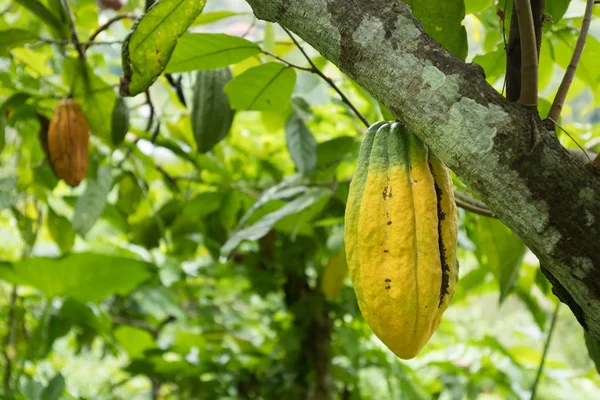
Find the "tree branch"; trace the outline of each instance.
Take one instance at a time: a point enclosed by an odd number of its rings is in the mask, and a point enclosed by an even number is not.
[[[521,48],[521,88],[518,103],[532,107],[537,107],[538,101],[538,54],[532,9],[530,0],[515,0],[515,5],[517,9]]]
[[[570,87],[574,79],[579,62],[585,46],[586,40],[589,30],[593,10],[594,0],[587,0],[585,12],[579,36],[576,43],[572,57],[555,97],[549,113],[548,118],[558,122],[559,118]]]
[[[503,16],[503,26],[502,31],[505,44],[506,56],[506,74],[505,79],[506,95],[507,99],[513,102],[518,101],[521,91],[521,70],[522,60],[521,37],[519,29],[519,22],[518,13],[516,9],[516,4],[513,4],[512,11],[512,16],[510,22],[510,30],[508,42],[506,42],[504,24],[505,24],[506,8],[508,1],[506,1]],[[537,54],[539,59],[542,35],[542,30],[544,19],[544,14],[545,0],[530,0],[531,3],[536,41]]]
[[[73,14],[69,4],[69,0],[63,0],[64,6],[67,13],[69,17],[69,23],[73,41],[80,58],[83,60],[85,59],[85,47],[80,43],[75,24],[74,19],[74,14]]]
[[[425,142],[431,150],[469,186],[501,220],[519,236],[544,265],[545,271],[555,278],[554,288],[588,330],[600,337],[600,255],[597,239],[600,235],[600,176],[571,157],[558,141],[553,131],[529,110],[505,99],[468,65],[454,57],[422,30],[421,25],[412,15],[409,7],[401,1],[369,0],[247,0],[258,18],[279,23],[297,34],[381,102]]]

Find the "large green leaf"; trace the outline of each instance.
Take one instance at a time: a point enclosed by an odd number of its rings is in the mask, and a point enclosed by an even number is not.
[[[258,240],[267,234],[277,222],[288,216],[299,213],[321,200],[330,193],[328,190],[317,189],[309,192],[291,201],[279,209],[264,216],[254,224],[244,229],[235,232],[221,248],[221,255],[227,256],[244,240]]]
[[[198,33],[189,33],[184,35],[178,40],[177,45],[167,66],[166,71],[170,73],[179,72],[185,72],[203,69],[213,69],[222,68],[236,63],[257,54],[261,51],[258,45],[243,38],[222,34]]]
[[[421,21],[425,31],[448,50],[461,60],[465,60],[468,50],[468,46],[466,30],[462,23],[465,16],[465,5],[464,0],[448,0],[444,1],[432,0],[406,0],[405,2],[410,6],[414,16]]]
[[[122,63],[124,74],[121,79],[121,94],[127,96],[134,96],[146,90],[164,70],[168,63],[178,38],[184,33],[201,12],[207,0],[162,0],[156,2],[134,26],[123,44],[122,55]]]
[[[499,301],[502,303],[515,286],[519,273],[522,261],[526,248],[522,241],[507,228],[503,223],[498,220],[490,218],[478,218],[477,229],[475,236],[471,232],[471,238],[477,246],[475,253],[481,265],[493,273],[497,280],[500,288],[500,296]]]
[[[198,71],[194,88],[192,104],[191,119],[191,123],[195,141],[199,152],[204,153],[210,150],[228,134],[232,124],[235,113],[230,106],[227,96],[224,91],[224,87],[232,78],[231,71],[227,68],[215,70]]]
[[[96,221],[103,213],[106,203],[106,199],[112,187],[112,169],[108,166],[99,168],[96,180],[88,180],[86,189],[82,196],[79,197],[75,205],[75,212],[73,218],[73,227],[76,232],[81,235],[85,235],[89,231]]]
[[[545,0],[544,11],[549,14],[552,18],[552,23],[556,23],[562,19],[570,4],[571,0]]]
[[[281,111],[285,109],[289,103],[294,87],[296,79],[296,75],[295,70],[280,63],[272,62],[252,68],[246,71],[232,80],[225,86],[225,90],[229,97],[230,103],[234,109],[245,110],[255,110],[259,111],[264,110]]]
[[[148,331],[139,328],[123,325],[116,328],[114,334],[116,339],[127,353],[131,359],[142,357],[145,350],[157,347],[155,341],[152,336]]]
[[[37,288],[50,298],[58,296],[67,296],[82,302],[90,301],[95,302],[102,300],[113,294],[125,295],[153,276],[153,267],[148,263],[133,259],[94,253],[78,253],[59,258],[34,257],[25,259],[14,264],[0,264],[0,279],[16,284],[30,286]]]
[[[47,223],[49,232],[63,254],[70,252],[75,242],[75,234],[71,222],[63,216],[58,214],[50,207],[48,208]]]
[[[292,113],[288,119],[285,126],[286,141],[288,150],[296,166],[297,172],[304,174],[312,172],[316,166],[317,160],[317,142],[312,133],[301,118],[296,113]]]
[[[63,21],[59,20],[56,14],[52,12],[43,4],[37,0],[15,0],[15,2],[25,7],[51,28],[52,32],[58,37],[64,39],[68,39],[68,25]]]
[[[112,87],[94,73],[91,67],[83,60],[72,58],[65,58],[63,66],[63,80],[66,86],[70,88],[72,94],[78,101],[81,106],[91,131],[103,141],[106,143],[111,143],[111,116],[117,97]]]
[[[465,10],[466,14],[476,13],[487,9],[493,5],[494,1],[495,0],[465,0]]]
[[[9,29],[0,31],[0,56],[6,56],[12,48],[21,46],[28,43],[31,43],[37,40],[37,35],[33,32],[28,31],[23,29],[13,28]]]

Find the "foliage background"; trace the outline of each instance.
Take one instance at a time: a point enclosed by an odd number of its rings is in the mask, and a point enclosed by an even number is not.
[[[529,399],[557,302],[534,257],[500,221],[460,211],[460,280],[454,300],[436,334],[418,358],[400,362],[373,336],[360,315],[345,268],[342,228],[345,198],[364,126],[329,86],[315,75],[298,69],[278,85],[293,88],[293,96],[260,111],[238,109],[228,137],[206,154],[198,154],[190,121],[191,99],[196,72],[178,73],[187,108],[163,75],[149,90],[154,116],[144,94],[126,99],[131,125],[124,144],[115,147],[110,143],[111,117],[121,73],[121,42],[133,25],[128,18],[113,24],[95,40],[109,43],[89,46],[84,69],[73,46],[60,44],[69,39],[68,18],[58,0],[41,0],[59,25],[31,13],[33,1],[0,1],[0,236],[0,336],[2,343],[3,398],[36,399],[258,398],[425,399]],[[566,307],[561,308],[536,396],[541,399],[594,399],[600,397],[600,379],[586,352],[582,329]],[[75,190],[56,180],[47,164],[40,140],[44,117],[50,118],[56,101],[71,91],[85,110],[92,133],[87,181]],[[598,6],[588,43],[561,123],[577,142],[594,151],[600,150],[600,27]],[[244,1],[209,1],[191,30],[241,36],[296,65],[308,65],[300,52],[281,28],[256,20]],[[547,111],[575,43],[583,9],[583,1],[546,0],[552,22],[545,25],[540,64],[541,115]],[[483,65],[489,82],[502,91],[505,62],[501,21],[496,14],[505,1],[465,0],[468,59]],[[376,101],[305,44],[304,49],[371,122],[384,118]],[[100,9],[93,0],[70,1],[80,40],[85,42],[96,29],[118,12]],[[231,65],[235,77],[262,63],[278,61],[262,52]],[[143,14],[145,3],[133,0],[117,13]],[[231,101],[244,101],[244,92],[228,93]],[[558,131],[565,147],[576,148],[572,140]],[[467,190],[457,178],[457,189]]]

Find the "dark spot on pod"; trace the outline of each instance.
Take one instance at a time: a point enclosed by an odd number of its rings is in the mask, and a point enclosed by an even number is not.
[[[386,291],[387,290],[391,289],[391,287],[392,286],[388,285],[386,286],[385,287]]]
[[[382,251],[385,253],[388,253],[390,251],[386,249]]]
[[[392,280],[388,278],[384,280],[386,281],[384,282],[390,283],[391,281]]]
[[[387,225],[391,225],[392,223],[392,221],[388,221],[387,224]]]

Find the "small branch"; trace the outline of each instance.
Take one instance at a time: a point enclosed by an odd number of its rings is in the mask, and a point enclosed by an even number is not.
[[[123,19],[135,19],[138,17],[133,14],[120,14],[122,15],[117,15],[110,19],[102,25],[89,37],[88,42],[84,46],[84,51],[88,50],[87,49],[99,34],[107,29],[114,23]]]
[[[167,73],[165,76],[170,85],[172,86],[175,91],[178,98],[183,105],[187,108],[187,105],[182,86],[182,78],[180,75],[179,79],[175,80],[172,75]]]
[[[586,40],[589,30],[593,10],[594,0],[587,0],[585,12],[579,36],[577,40],[573,54],[562,81],[555,97],[549,113],[548,118],[558,122],[559,118],[570,87],[574,79],[579,62],[585,46]]]
[[[591,163],[591,160],[587,153],[587,151],[576,141],[570,133],[557,122],[551,117],[546,118],[551,121],[553,123],[567,135],[582,151],[586,156]]]
[[[145,92],[146,99],[146,103],[149,107],[150,109],[150,115],[149,115],[145,131],[149,133],[152,126],[155,113],[155,109],[148,88]]]
[[[70,40],[56,40],[52,39],[40,38],[38,42],[27,46],[25,46],[34,49],[40,47],[47,44],[66,45],[73,45],[77,46],[81,45],[86,49],[91,46],[100,45],[115,45],[124,43],[122,40],[109,41],[77,42]]]
[[[536,396],[537,388],[540,381],[543,370],[544,365],[547,355],[551,340],[553,334],[557,319],[561,303],[562,302],[558,301],[553,314],[550,327],[548,333],[546,341],[544,347],[541,360],[538,369],[534,383],[532,389],[530,400],[534,400]]]
[[[515,0],[515,4],[517,8],[519,26],[521,50],[521,89],[518,103],[532,107],[537,107],[538,101],[538,60],[535,28],[530,0]]]
[[[369,121],[364,117],[345,95],[337,86],[333,81],[333,80],[321,72],[308,55],[300,44],[288,29],[281,25],[282,28],[292,40],[307,60],[311,67],[309,72],[315,73],[328,83],[338,94],[344,103],[350,107],[351,109],[366,127],[369,127],[370,125]]]
[[[70,28],[72,36],[72,39],[75,45],[75,47],[79,55],[80,59],[85,60],[85,47],[80,43],[79,39],[74,21],[74,15],[70,7],[68,0],[63,1],[65,9],[68,12]]]
[[[486,208],[484,209],[473,205],[458,199],[454,199],[457,206],[458,207],[479,215],[491,218],[498,218],[492,211]]]
[[[289,67],[300,70],[313,73],[316,72],[310,67],[305,67],[301,66],[291,63],[284,59],[274,54],[264,50],[261,50],[262,53],[266,55],[274,58],[283,63]]]

